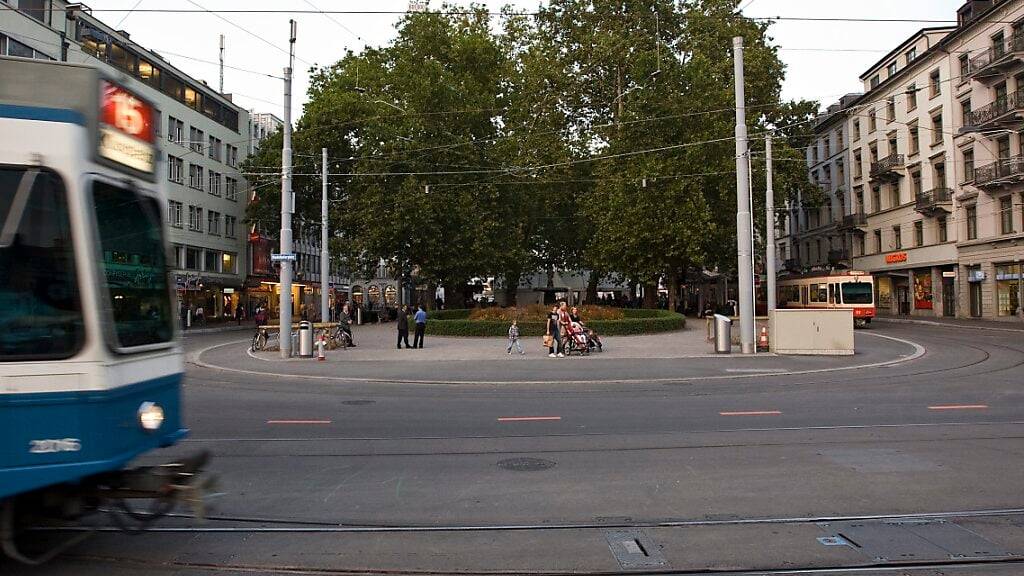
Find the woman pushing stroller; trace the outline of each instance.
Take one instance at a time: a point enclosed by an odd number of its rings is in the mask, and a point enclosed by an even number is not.
[[[603,345],[599,337],[595,331],[582,323],[579,307],[573,306],[569,313],[570,320],[574,328],[582,331],[586,336],[588,346],[590,350],[602,351]]]

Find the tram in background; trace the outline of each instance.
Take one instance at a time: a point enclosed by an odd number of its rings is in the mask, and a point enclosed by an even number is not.
[[[126,88],[127,82],[87,66],[0,57],[0,248],[0,543],[5,554],[30,563],[15,544],[20,524],[28,514],[59,512],[63,518],[75,518],[106,502],[138,519],[160,515],[135,513],[127,498],[146,498],[154,510],[168,510],[177,496],[193,488],[206,455],[167,465],[125,469],[131,460],[156,448],[170,446],[187,435],[181,423],[181,387],[184,373],[183,354],[173,320],[157,148],[159,110]]]
[[[867,272],[851,270],[823,272],[780,277],[777,282],[777,307],[783,308],[853,309],[855,327],[866,327],[876,315],[873,277]]]

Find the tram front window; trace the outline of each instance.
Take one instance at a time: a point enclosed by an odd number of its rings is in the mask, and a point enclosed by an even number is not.
[[[63,184],[58,176],[45,170],[0,167],[0,361],[55,359],[70,357],[79,349],[84,331],[74,260],[73,247],[66,194]]]
[[[168,281],[160,211],[155,201],[141,196],[132,191],[103,182],[96,182],[93,187],[93,200],[101,253],[106,292],[110,300],[117,346],[125,348],[169,342],[173,336]]]
[[[842,298],[844,304],[871,304],[873,296],[873,288],[871,283],[862,282],[841,283]]]

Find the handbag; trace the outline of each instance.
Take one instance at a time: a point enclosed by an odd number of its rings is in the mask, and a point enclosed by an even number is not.
[[[545,334],[543,338],[543,343],[544,347],[548,347],[549,348],[552,346],[553,342],[553,336],[549,334]]]

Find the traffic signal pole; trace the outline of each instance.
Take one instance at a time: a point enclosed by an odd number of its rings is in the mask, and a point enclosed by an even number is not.
[[[743,37],[733,37],[735,83],[736,117],[735,135],[737,200],[737,263],[738,281],[737,288],[739,303],[741,352],[745,354],[755,353],[754,336],[754,317],[751,212],[749,192],[749,168],[747,160],[749,149],[747,130],[745,122],[744,70],[743,57]]]

